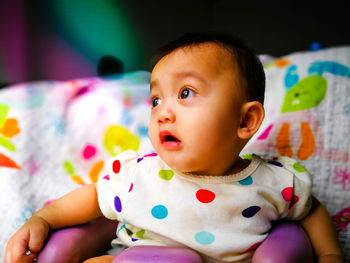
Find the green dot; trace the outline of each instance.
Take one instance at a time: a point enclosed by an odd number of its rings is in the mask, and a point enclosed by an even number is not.
[[[293,168],[298,172],[306,172],[307,170],[305,167],[300,164],[296,162],[295,164],[294,162]]]
[[[143,239],[143,238],[145,231],[143,228],[142,230],[141,230],[137,232],[136,231],[136,236],[141,239]]]
[[[75,174],[75,170],[73,164],[71,162],[67,161],[65,161],[63,165],[64,167],[64,168],[69,175],[73,175]]]
[[[165,180],[169,181],[173,178],[174,174],[175,173],[171,170],[167,170],[163,169],[159,171],[159,177]]]
[[[253,155],[251,154],[246,154],[242,156],[244,159],[248,160],[252,160],[253,159]]]

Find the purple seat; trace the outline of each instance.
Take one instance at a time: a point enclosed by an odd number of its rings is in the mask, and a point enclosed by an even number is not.
[[[92,257],[101,255],[110,248],[110,241],[114,238],[116,229],[116,222],[103,218],[99,218],[89,223],[52,232],[45,246],[38,256],[38,262],[44,263],[65,262],[70,263],[79,262]],[[286,222],[277,225],[272,231],[268,237],[255,251],[252,261],[254,263],[308,263],[313,261],[312,247],[307,236],[301,227],[294,223]],[[196,252],[186,248],[174,247],[140,246],[126,249],[115,257],[113,262],[124,263],[139,263],[143,262],[154,263],[173,263],[177,262],[188,263],[202,263],[201,257]]]

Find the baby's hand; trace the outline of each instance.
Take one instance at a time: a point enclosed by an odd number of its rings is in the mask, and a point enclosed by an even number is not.
[[[5,259],[5,263],[15,263],[20,262],[22,263],[33,262],[37,255],[36,253],[40,251],[47,236],[50,229],[49,224],[42,218],[34,214],[11,238],[8,243],[6,248]],[[28,256],[28,251],[32,252]]]

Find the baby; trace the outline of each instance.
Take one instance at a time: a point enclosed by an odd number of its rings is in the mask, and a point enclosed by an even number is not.
[[[149,136],[156,153],[143,156],[131,151],[124,152],[106,164],[97,184],[85,186],[70,193],[35,213],[9,241],[6,252],[6,262],[31,262],[42,246],[49,230],[84,223],[103,215],[119,222],[115,243],[130,246],[150,245],[187,247],[199,253],[205,262],[250,262],[254,250],[267,236],[273,221],[281,219],[300,220],[310,239],[319,262],[343,262],[331,221],[325,209],[311,194],[312,180],[305,168],[290,158],[281,157],[267,162],[254,154],[242,159],[239,155],[242,149],[259,128],[264,118],[263,106],[265,79],[263,68],[257,57],[240,41],[224,36],[209,34],[187,34],[162,49],[151,74],[150,83],[152,110],[149,126]],[[97,257],[94,262],[111,262],[112,256]],[[34,253],[26,256],[27,249]]]

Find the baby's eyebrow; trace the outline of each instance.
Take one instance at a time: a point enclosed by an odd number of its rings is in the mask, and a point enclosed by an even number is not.
[[[187,70],[189,71],[183,71],[176,73],[175,77],[180,78],[192,77],[204,83],[208,83],[207,82],[197,71],[191,70]]]
[[[150,81],[150,91],[152,91],[152,88],[156,86],[158,86],[159,83],[158,80],[152,80],[154,81]]]

